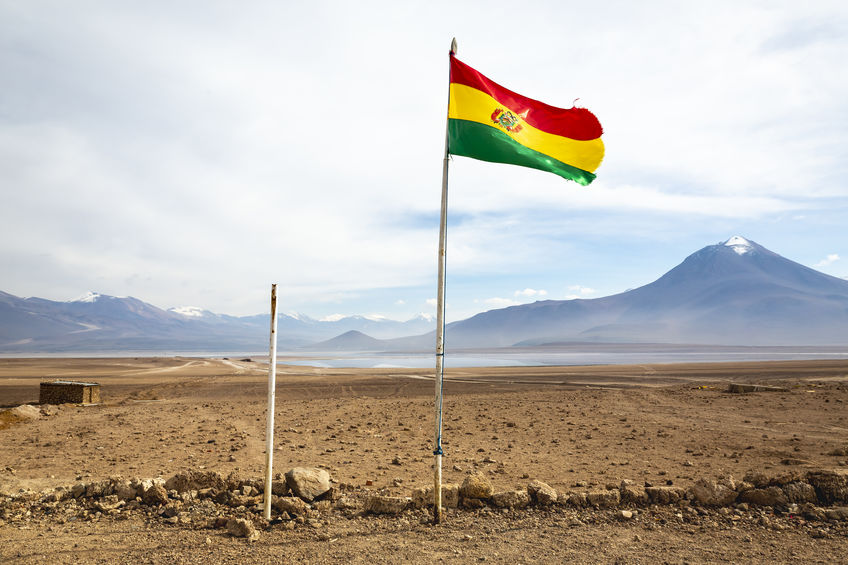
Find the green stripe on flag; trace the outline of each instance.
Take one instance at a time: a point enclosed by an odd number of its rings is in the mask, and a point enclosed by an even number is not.
[[[515,141],[500,129],[476,122],[454,119],[449,119],[449,154],[464,156],[486,161],[510,164],[533,168],[552,173],[585,186],[589,184],[595,179],[596,175],[560,161],[523,145]]]

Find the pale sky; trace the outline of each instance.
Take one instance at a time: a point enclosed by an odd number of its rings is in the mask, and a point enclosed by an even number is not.
[[[451,37],[457,37],[460,59],[506,87],[556,106],[582,105],[595,112],[605,129],[606,157],[593,184],[584,188],[549,173],[457,157],[451,162],[447,300],[449,321],[485,310],[534,300],[601,297],[651,282],[700,248],[739,234],[791,259],[836,276],[848,276],[848,153],[848,4],[839,1],[581,2],[367,2],[78,1],[0,0],[0,291],[66,301],[89,291],[135,297],[163,308],[191,305],[234,316],[267,312],[270,283],[279,283],[280,309],[319,318],[350,314],[381,315],[400,320],[434,310],[439,207]]]

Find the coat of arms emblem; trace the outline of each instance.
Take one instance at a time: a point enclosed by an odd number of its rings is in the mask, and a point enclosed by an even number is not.
[[[492,113],[491,118],[493,122],[507,131],[515,133],[521,131],[522,126],[519,122],[519,117],[523,118],[527,114],[521,115],[522,114],[517,115],[510,111],[502,108],[498,108]]]

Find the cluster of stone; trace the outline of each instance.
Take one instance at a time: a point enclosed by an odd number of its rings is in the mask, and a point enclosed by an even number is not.
[[[775,477],[768,477],[759,473],[750,472],[739,482],[729,475],[716,480],[701,478],[688,488],[671,485],[656,486],[648,484],[639,485],[629,480],[592,490],[572,490],[560,492],[538,480],[531,481],[526,488],[497,492],[485,474],[478,473],[467,475],[462,484],[442,484],[442,505],[446,508],[480,508],[487,506],[502,508],[524,508],[531,505],[602,509],[647,507],[653,505],[695,504],[704,507],[727,507],[739,504],[778,508],[782,511],[807,514],[813,517],[832,517],[848,516],[848,510],[843,508],[829,511],[818,507],[848,503],[848,473],[840,471],[818,470],[806,472],[791,472]],[[364,510],[377,514],[396,514],[408,509],[432,507],[433,501],[433,487],[415,489],[410,497],[371,496]]]
[[[557,510],[564,507],[580,510],[614,509],[620,519],[631,519],[639,514],[639,508],[675,505],[689,510],[693,508],[714,509],[761,507],[820,521],[848,521],[848,471],[816,470],[805,472],[793,471],[774,477],[750,471],[740,482],[729,476],[712,479],[702,478],[687,488],[671,485],[654,486],[626,480],[603,488],[561,491],[536,479],[520,489],[496,491],[489,478],[480,472],[467,475],[461,484],[442,484],[442,505],[448,509],[502,509],[508,511],[532,506]],[[224,529],[234,536],[255,540],[268,525],[262,517],[264,508],[264,481],[222,475],[211,471],[189,470],[165,479],[125,479],[117,477],[39,492],[23,491],[13,495],[0,493],[0,525],[45,519],[63,522],[78,520],[96,521],[106,516],[124,520],[134,512],[169,524]],[[317,528],[329,523],[329,514],[336,512],[344,516],[393,515],[409,512],[428,514],[433,502],[433,488],[415,488],[409,497],[380,495],[363,487],[332,485],[329,473],[321,468],[295,468],[275,478],[272,484],[272,522],[290,530],[300,525]]]
[[[79,520],[95,521],[107,516],[125,520],[131,513],[142,513],[170,524],[196,524],[225,529],[235,536],[256,539],[259,535],[256,523],[261,525],[264,502],[264,481],[241,478],[233,474],[227,477],[211,471],[189,470],[175,475],[168,479],[127,479],[116,477],[39,492],[25,491],[14,494],[0,493],[0,523],[27,521],[34,518],[51,518],[61,523]],[[332,490],[329,472],[319,468],[294,468],[272,481],[272,506],[278,518],[295,523],[315,522],[329,507]]]

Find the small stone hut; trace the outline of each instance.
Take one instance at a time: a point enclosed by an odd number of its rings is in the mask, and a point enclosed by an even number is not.
[[[95,383],[57,380],[50,382],[40,382],[39,404],[54,404],[73,403],[92,404],[101,402],[100,383]]]

